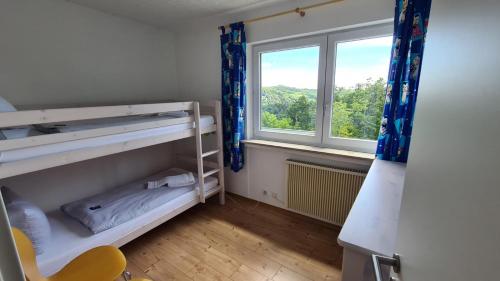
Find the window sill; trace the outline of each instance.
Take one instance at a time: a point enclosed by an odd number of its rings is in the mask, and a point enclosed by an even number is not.
[[[281,142],[262,140],[253,139],[249,140],[244,140],[245,145],[251,147],[265,147],[296,151],[322,155],[327,156],[332,156],[352,158],[360,160],[373,161],[375,157],[374,154],[359,152],[343,150],[328,148],[324,148],[306,145],[294,144]]]

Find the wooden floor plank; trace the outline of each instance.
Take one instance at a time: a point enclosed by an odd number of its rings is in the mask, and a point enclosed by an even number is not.
[[[312,280],[295,272],[283,266],[273,278],[272,280],[275,281],[310,281]]]
[[[238,269],[230,278],[234,281],[266,281],[271,280],[262,274],[250,268],[245,265],[241,265]]]
[[[189,276],[193,279],[191,280],[200,281],[210,281],[214,280],[221,281],[230,281],[232,280],[209,266],[202,263],[196,265],[194,269],[189,273]]]
[[[331,233],[333,232],[340,233],[340,227],[323,222],[298,214],[262,203],[258,203],[258,208],[255,208],[256,204],[255,201],[232,195],[227,196],[233,203],[234,208],[242,207],[237,211],[243,212],[257,216],[261,219],[266,219],[264,220],[269,221],[274,225],[280,225],[286,228],[293,227],[301,227],[304,231],[296,234],[330,244],[337,245],[336,241],[331,241]]]
[[[281,248],[269,241],[245,232],[236,227],[231,228],[228,226],[215,220],[204,218],[206,220],[201,220],[201,218],[197,218],[196,221],[201,221],[202,227],[213,233],[219,232],[227,241],[231,241],[248,249],[252,249],[260,255],[267,257],[276,262],[286,266],[295,268],[296,271],[307,276],[311,276],[312,280],[324,280],[329,275],[335,275],[337,270],[331,269],[331,267],[316,263],[314,261],[306,259],[292,251]],[[196,225],[193,227],[201,227]]]
[[[197,263],[202,263],[210,266],[216,270],[222,273],[228,277],[232,275],[241,265],[238,261],[231,257],[216,249],[208,244],[201,241],[197,241],[193,239],[185,238],[184,236],[180,235],[181,231],[179,232],[164,238],[165,240],[165,244],[173,244],[184,252],[188,253],[192,258],[196,258],[198,261]]]
[[[146,278],[147,276],[143,269],[142,269],[134,263],[128,259],[126,267],[126,271],[127,271],[133,275],[131,276],[134,276],[138,278]],[[121,278],[116,281],[124,281]]]
[[[192,271],[196,264],[201,263],[202,261],[200,256],[193,255],[185,250],[175,243],[168,243],[171,241],[158,241],[152,246],[150,246],[152,253],[156,254],[159,259],[164,260],[168,260],[168,262],[184,273],[186,274]]]
[[[253,243],[255,244],[246,246],[253,249],[269,252],[288,255],[290,262],[295,263],[306,271],[316,267],[319,269],[325,267],[330,269],[332,264],[338,269],[341,265],[341,260],[342,250],[338,245],[325,244],[317,241],[316,245],[313,241],[307,241],[308,238],[294,236],[288,229],[287,233],[278,231],[270,225],[261,226],[262,220],[251,220],[251,218],[241,214],[233,217],[231,214],[223,213],[222,218],[213,216],[212,223],[219,223],[218,228],[220,225],[219,221],[226,221],[232,228],[233,232],[240,232],[237,234],[232,234],[244,244]],[[315,280],[323,280],[324,277],[317,274]],[[230,230],[222,232],[223,235],[232,235]],[[303,228],[297,227],[292,228],[300,232]],[[338,232],[336,232],[330,237],[337,237]],[[257,239],[252,241],[249,236],[253,236]],[[242,234],[244,237],[246,232],[248,235],[243,239],[241,239]],[[304,261],[304,256],[308,257],[307,262]],[[301,262],[292,261],[297,258]],[[293,266],[290,264],[284,264],[287,266]],[[331,274],[328,270],[325,274]]]
[[[208,230],[202,230],[198,228],[198,224],[192,223],[191,224],[188,231],[183,231],[182,234],[186,240],[186,242],[197,244],[206,244],[227,255],[232,257],[240,263],[246,265],[251,268],[268,277],[272,276],[277,272],[281,265],[278,263],[271,260],[267,257],[258,255],[255,251],[246,248],[241,245],[231,242],[218,233],[214,233]]]
[[[167,261],[162,259],[149,268],[146,273],[148,277],[155,281],[174,281],[180,280],[185,281],[183,280],[189,281],[193,279],[184,273],[176,267]]]
[[[161,260],[156,256],[150,249],[147,242],[142,239],[138,239],[132,243],[130,243],[121,249],[126,253],[127,260],[132,263],[136,265],[144,271],[150,268],[154,264]]]
[[[262,212],[252,211],[246,211],[246,209],[239,208],[226,212],[218,212],[214,214],[215,210],[210,210],[211,215],[223,220],[226,220],[235,225],[248,230],[262,237],[269,238],[276,242],[284,245],[288,248],[293,248],[294,251],[300,252],[305,255],[313,254],[325,262],[334,263],[335,261],[331,252],[325,252],[325,249],[335,248],[339,248],[335,241],[326,242],[322,240],[318,240],[313,236],[307,234],[312,232],[309,227],[290,223],[281,222],[280,219],[268,214],[262,214]],[[336,238],[338,235],[338,230],[332,230]],[[289,231],[293,229],[298,231]]]
[[[130,270],[134,277],[148,277],[155,281],[172,280],[226,280],[233,281],[246,280],[267,281],[296,280],[300,281],[309,280],[340,280],[341,272],[342,249],[336,242],[340,228],[335,226],[251,200],[230,194],[224,207],[217,203],[217,198],[212,198],[205,204],[201,204],[183,213],[130,243],[122,248],[128,260]]]

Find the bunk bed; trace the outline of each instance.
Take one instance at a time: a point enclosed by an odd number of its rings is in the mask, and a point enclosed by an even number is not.
[[[118,247],[127,243],[199,203],[204,203],[207,198],[218,194],[220,203],[224,205],[224,176],[223,165],[221,105],[220,101],[214,101],[204,108],[210,115],[201,115],[200,104],[196,102],[184,102],[76,108],[19,111],[0,113],[0,128],[40,125],[58,128],[57,133],[45,134],[0,140],[0,179],[21,175],[27,173],[136,149],[187,138],[195,137],[196,158],[191,161],[196,163],[197,171],[195,184],[176,190],[175,198],[135,218],[99,233],[92,234],[81,224],[58,210],[47,214],[52,230],[51,241],[46,251],[37,257],[40,270],[45,276],[56,272],[72,259],[84,251],[100,245],[114,245]],[[206,152],[202,151],[202,134],[216,133],[217,148]],[[217,161],[208,161],[209,156],[216,156]],[[147,178],[134,183],[140,186]],[[192,112],[192,114],[170,114]]]

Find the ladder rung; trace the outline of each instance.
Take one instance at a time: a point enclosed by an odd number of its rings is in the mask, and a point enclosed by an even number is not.
[[[211,170],[203,174],[204,179],[205,178],[209,176],[219,172],[221,170],[219,169],[213,169],[215,170]]]
[[[219,184],[217,187],[216,185],[216,187],[209,190],[205,192],[206,197],[209,197],[216,193],[220,192],[222,188]]]
[[[210,151],[209,151],[205,153],[202,153],[202,157],[207,157],[211,155],[213,155],[219,153],[220,150],[218,149]]]

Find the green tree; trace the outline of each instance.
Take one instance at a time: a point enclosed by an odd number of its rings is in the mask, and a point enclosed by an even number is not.
[[[346,88],[336,87],[334,93],[334,101],[332,111],[332,115],[331,132],[332,136],[349,138],[370,139],[375,140],[378,136],[385,96],[385,89],[386,81],[381,78],[377,80],[368,79],[365,83],[361,83],[352,88]],[[317,89],[300,89],[279,85],[281,86],[266,87],[262,89],[261,103],[262,113],[262,126],[268,128],[314,131],[316,119]]]
[[[369,79],[364,83],[356,85],[353,89],[335,88],[335,100],[333,108],[333,114],[331,130],[333,136],[375,140],[378,136],[384,102],[386,82],[381,78],[375,81]]]
[[[285,118],[280,119],[276,117],[277,116],[269,112],[263,112],[262,119],[262,126],[266,128],[272,128],[289,129],[293,129],[293,126],[289,123],[291,123],[291,119]]]
[[[287,111],[287,115],[291,120],[293,125],[296,129],[305,130],[313,130],[313,125],[311,124],[312,118],[310,109],[312,105],[303,94],[298,99],[294,100],[294,101],[290,106]]]
[[[353,137],[353,129],[351,117],[351,110],[347,108],[346,104],[341,102],[335,102],[334,107],[332,119],[332,136]]]

